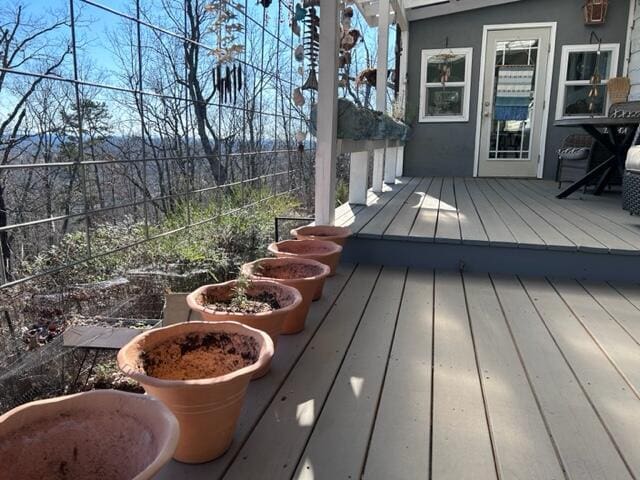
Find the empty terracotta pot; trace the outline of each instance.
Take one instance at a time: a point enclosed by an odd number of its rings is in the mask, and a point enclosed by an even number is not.
[[[180,435],[174,459],[187,463],[201,463],[215,459],[227,450],[232,440],[247,388],[253,374],[271,360],[274,350],[273,343],[266,333],[235,322],[208,322],[198,321],[177,324],[162,328],[149,330],[136,337],[119,351],[117,358],[120,369],[127,375],[141,384],[146,392],[158,398],[173,412],[180,425]]]
[[[284,257],[282,258],[264,258],[242,265],[242,273],[255,280],[265,279],[275,281],[296,288],[302,296],[302,301],[298,307],[291,311],[284,321],[282,334],[293,334],[302,331],[316,290],[322,290],[324,282],[330,271],[329,267],[317,261],[303,258]]]
[[[320,240],[331,241],[341,246],[344,246],[348,237],[352,235],[350,228],[327,225],[309,225],[290,230],[290,232],[293,237],[300,240]]]
[[[227,302],[234,297],[234,289],[237,285],[237,280],[222,283],[202,286],[187,296],[187,303],[191,309],[200,313],[202,319],[208,321],[235,321],[263,331],[269,334],[275,346],[283,327],[284,322],[288,315],[302,303],[302,297],[299,291],[292,287],[268,280],[251,281],[246,293],[249,298],[256,298],[265,293],[274,296],[280,306],[269,311],[252,313],[238,312],[233,312],[217,309],[211,304],[215,302]],[[258,378],[266,374],[271,366],[269,361],[264,367],[256,372],[253,378]]]
[[[28,403],[13,409],[0,417],[0,478],[7,479],[36,480],[48,478],[66,478],[78,480],[92,480],[97,478],[149,480],[170,460],[178,443],[179,431],[178,421],[165,405],[155,398],[145,395],[109,390],[98,390]]]

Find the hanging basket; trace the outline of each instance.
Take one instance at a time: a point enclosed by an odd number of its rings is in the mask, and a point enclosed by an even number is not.
[[[591,25],[604,24],[606,20],[607,11],[608,7],[608,0],[587,0],[583,7],[586,25]]]

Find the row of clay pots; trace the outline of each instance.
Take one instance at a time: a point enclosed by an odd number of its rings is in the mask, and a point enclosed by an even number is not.
[[[329,240],[343,243],[348,233],[325,227],[314,227],[316,231],[302,228],[291,232],[303,240],[279,242],[269,247],[280,258],[259,260],[243,265],[243,272],[252,278],[248,294],[266,290],[275,296],[282,308],[249,316],[207,310],[202,301],[203,289],[227,299],[235,283],[205,286],[190,295],[190,306],[200,312],[205,321],[184,323],[143,332],[118,352],[118,365],[123,372],[140,383],[151,397],[112,391],[96,391],[31,403],[17,408],[0,417],[0,457],[6,460],[0,468],[0,478],[48,478],[56,475],[75,479],[104,478],[151,478],[172,456],[177,460],[190,463],[199,463],[211,460],[223,454],[231,443],[249,381],[268,372],[278,334],[302,331],[312,299],[320,297],[325,278],[334,272],[342,249],[327,244]],[[291,267],[305,274],[296,276],[285,272]],[[27,446],[31,454],[22,455]],[[34,460],[34,451],[41,457]]]

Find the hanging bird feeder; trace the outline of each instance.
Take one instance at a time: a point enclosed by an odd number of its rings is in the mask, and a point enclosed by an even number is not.
[[[606,20],[607,11],[608,7],[608,0],[587,0],[583,7],[585,20],[585,24],[590,25],[600,24],[604,24]]]

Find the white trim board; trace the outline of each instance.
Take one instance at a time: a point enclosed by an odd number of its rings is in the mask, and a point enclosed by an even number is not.
[[[564,115],[564,105],[566,86],[566,80],[569,54],[575,52],[595,52],[599,49],[611,52],[609,71],[609,77],[606,82],[611,78],[618,76],[619,56],[620,44],[616,43],[591,44],[561,45],[561,58],[560,69],[558,79],[558,90],[555,115],[555,120],[566,119],[589,118],[593,116],[600,117],[606,117],[611,103],[608,91],[605,101],[605,108],[603,114],[599,115]],[[588,86],[588,84],[583,85]]]
[[[543,110],[543,119],[541,128],[540,145],[540,161],[538,165],[537,178],[542,178],[545,160],[546,139],[547,135],[549,114],[549,109],[553,76],[553,68],[555,56],[557,22],[539,22],[537,23],[503,24],[493,25],[485,25],[483,28],[482,45],[480,62],[480,66],[478,74],[478,100],[475,139],[473,175],[474,177],[478,176],[481,133],[482,109],[483,105],[482,99],[484,94],[484,84],[483,80],[486,60],[486,47],[488,32],[495,30],[503,30],[537,28],[550,28],[550,49],[548,61],[547,77],[545,84],[545,94],[544,98],[545,106]]]

